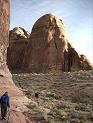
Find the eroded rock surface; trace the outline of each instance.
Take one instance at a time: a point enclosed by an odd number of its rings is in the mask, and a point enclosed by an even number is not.
[[[18,27],[14,28],[14,29],[10,31],[10,36],[8,37],[10,37],[8,50],[7,59],[8,64],[9,68],[11,71],[12,72],[16,72],[17,70],[17,72],[21,70],[22,64],[22,62],[24,58],[24,54],[27,47],[28,41],[28,37],[29,39],[30,34],[22,28],[21,27]]]
[[[64,69],[65,73],[67,70],[68,72],[73,71],[85,70],[89,70],[93,69],[93,66],[92,65],[86,57],[87,56],[78,54],[76,50],[75,51],[75,47],[74,49],[68,41],[68,45],[67,52],[65,49],[64,56]]]
[[[20,96],[20,94],[22,95],[21,91],[19,91],[17,87],[16,87],[12,81],[12,78],[7,66],[6,62],[7,54],[7,48],[9,44],[9,28],[10,12],[10,7],[9,0],[0,0],[0,94],[4,92],[2,91],[6,91],[6,90],[10,92],[11,96],[12,94],[13,96],[14,92],[16,96],[17,93],[15,93],[16,92],[20,93],[19,94]]]
[[[91,69],[92,67],[88,61],[87,61],[85,66],[85,62],[83,62],[81,57],[71,45],[69,42],[69,37],[68,39],[67,33],[65,29],[65,27],[62,21],[57,17],[51,14],[47,14],[41,17],[41,18],[37,20],[32,29],[32,31],[30,37],[30,41],[29,41],[27,49],[25,55],[24,59],[23,64],[24,71],[28,72],[37,73],[57,72],[68,71],[74,71],[82,69]]]
[[[2,74],[8,74],[9,73],[7,67],[6,63],[7,49],[9,40],[8,36],[9,32],[9,25],[10,17],[9,6],[10,8],[9,4],[9,0],[0,0],[0,74],[4,73]]]
[[[39,19],[37,20],[32,29],[31,35],[21,27],[17,27],[10,31],[10,38],[8,51],[7,60],[9,67],[13,74],[14,73],[24,72],[41,73],[58,72],[71,71],[84,70],[88,70],[93,69],[92,65],[89,62],[84,56],[85,55],[79,55],[75,49],[70,43],[65,27],[62,20],[61,20],[57,17],[51,14],[46,14]]]
[[[28,71],[33,72],[39,73],[40,72],[55,72],[53,71],[59,72],[61,71],[62,73],[64,66],[64,50],[66,49],[67,45],[67,40],[68,40],[65,32],[65,28],[63,22],[61,22],[59,18],[54,16],[50,14],[46,14],[48,15],[43,16],[38,20],[37,21],[34,25],[30,36],[30,41],[28,45],[28,53],[27,51],[25,55],[26,55],[24,60],[23,65],[25,64],[26,65],[25,67]]]
[[[7,122],[7,119],[4,121],[1,120],[1,117],[0,118],[0,123],[10,122],[11,123],[25,123],[27,122],[24,115],[20,112],[20,109],[22,105],[25,107],[24,104],[27,104],[28,103],[28,99],[23,95],[23,92],[16,87],[12,80],[12,77],[10,73],[6,63],[7,53],[7,49],[9,42],[9,28],[10,12],[10,5],[9,0],[0,0],[0,96],[6,91],[8,91],[11,98],[10,99],[11,108],[9,109],[11,110],[10,113],[11,118],[10,116]],[[16,102],[16,100],[20,102],[19,104],[21,103],[21,105],[14,104],[13,101]],[[14,108],[16,110],[18,107],[19,109],[19,113],[18,111],[14,112]],[[0,115],[1,116],[1,113]]]

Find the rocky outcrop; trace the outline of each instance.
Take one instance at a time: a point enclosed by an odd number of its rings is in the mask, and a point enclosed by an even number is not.
[[[19,90],[15,85],[12,80],[12,77],[9,71],[6,63],[7,49],[9,41],[9,27],[10,13],[9,8],[10,10],[9,1],[10,0],[0,0],[0,97],[5,91],[9,91],[8,92],[11,97],[11,107],[12,113],[10,110],[9,118],[6,119],[6,121],[0,120],[0,123],[4,123],[6,122],[13,123],[17,123],[15,122],[20,123],[18,122],[23,123],[27,123],[25,116],[20,112],[20,108],[25,109],[23,108],[24,104],[27,104],[28,100],[23,94],[22,91]],[[17,103],[16,104],[15,106],[14,102],[17,102],[19,101],[20,104],[18,106]],[[19,112],[18,110],[19,108]],[[30,123],[29,121],[28,123]]]
[[[31,34],[30,34],[22,28],[21,27],[17,27],[10,31],[10,40],[9,44],[7,61],[10,69],[13,73],[24,72],[47,73],[51,72],[74,71],[83,69],[87,70],[92,69],[92,67],[88,60],[81,55],[81,57],[71,45],[69,41],[65,27],[62,21],[57,17],[51,14],[47,14],[43,16],[42,16],[33,26]]]
[[[9,16],[10,18],[9,6],[10,8],[9,4],[9,0],[0,0],[0,74],[9,74],[9,73],[6,63],[7,50],[9,39],[8,41],[9,27],[9,23],[10,19]]]
[[[54,16],[50,14],[48,14],[43,16],[34,24],[30,37],[30,41],[29,41],[27,49],[25,55],[24,59],[23,64],[24,71],[29,72],[43,73],[52,72],[72,71],[74,71],[82,69],[90,69],[93,67],[88,63],[90,62],[86,62],[86,65],[83,64],[85,64],[82,59],[81,57],[71,45],[69,42],[69,40],[66,32],[65,27],[63,23],[59,18]]]
[[[79,55],[76,51],[71,45],[69,42],[68,45],[67,51],[64,52],[64,71],[69,71],[67,72],[72,71],[85,70],[89,70],[93,69],[92,63],[91,65],[87,58],[83,55]]]
[[[34,24],[30,37],[30,41],[28,45],[28,52],[26,52],[26,54],[25,58],[23,62],[23,66],[24,64],[27,65],[23,68],[26,68],[27,71],[39,73],[40,72],[60,72],[64,71],[64,52],[67,46],[67,42],[68,40],[65,32],[65,28],[63,22],[61,22],[59,18],[54,16],[50,14],[46,14],[48,15],[43,16]]]
[[[0,0],[0,95],[6,91],[8,91],[10,95],[15,96],[22,96],[23,94],[14,84],[12,80],[12,77],[7,66],[6,60],[7,54],[7,49],[9,42],[9,27],[10,13],[10,9],[9,11],[10,7],[9,0]]]
[[[30,35],[29,33],[22,28],[21,27],[18,27],[14,28],[14,29],[10,31],[10,36],[9,37],[10,41],[9,39],[9,44],[7,56],[7,61],[9,68],[11,71],[12,72],[16,72],[17,70],[17,72],[21,70],[22,64],[22,62],[24,58],[24,54],[28,43],[28,39]]]
[[[80,63],[81,66],[80,66],[82,70],[86,70],[84,69],[89,70],[93,69],[93,67],[90,63],[88,59],[87,59],[85,55],[81,54],[83,55],[80,55],[80,61],[81,65]]]

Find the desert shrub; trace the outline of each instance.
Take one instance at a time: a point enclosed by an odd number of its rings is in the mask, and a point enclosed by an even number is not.
[[[87,103],[92,104],[93,103],[91,97],[87,96],[76,96],[72,98],[72,102],[77,103],[82,103],[89,104]]]
[[[28,112],[25,112],[25,115],[28,116],[32,120],[36,122],[40,122],[40,123],[48,123],[48,122],[46,122],[46,119],[44,118],[43,112],[36,108],[33,108],[33,109],[28,111]],[[32,107],[31,107],[32,108]]]
[[[80,123],[80,120],[78,119],[71,119],[70,122],[73,123]]]
[[[88,120],[92,121],[93,123],[93,111],[91,112],[90,112],[88,116]]]
[[[78,110],[85,111],[86,111],[86,105],[80,104],[82,105],[78,104],[80,105],[76,105],[75,110],[77,110],[80,111]]]
[[[27,108],[31,110],[32,109],[36,108],[36,105],[32,103],[29,103],[29,105],[27,105]]]
[[[59,109],[64,109],[67,110],[65,109],[71,110],[75,108],[75,104],[68,101],[60,101],[56,104],[56,108]]]
[[[52,93],[50,92],[46,94],[46,97],[57,99],[59,99],[59,95],[58,97],[55,93]]]

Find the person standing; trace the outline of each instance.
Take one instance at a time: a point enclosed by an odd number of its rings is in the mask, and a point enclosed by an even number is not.
[[[11,107],[10,106],[9,99],[8,92],[5,92],[1,97],[0,101],[1,105],[1,114],[2,120],[6,118],[7,112],[7,108]]]

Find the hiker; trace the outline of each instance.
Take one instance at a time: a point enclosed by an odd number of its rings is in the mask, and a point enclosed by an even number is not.
[[[5,118],[7,114],[7,106],[9,108],[10,107],[9,100],[8,92],[5,92],[1,97],[0,101],[1,105],[1,115],[2,119],[6,119]]]

